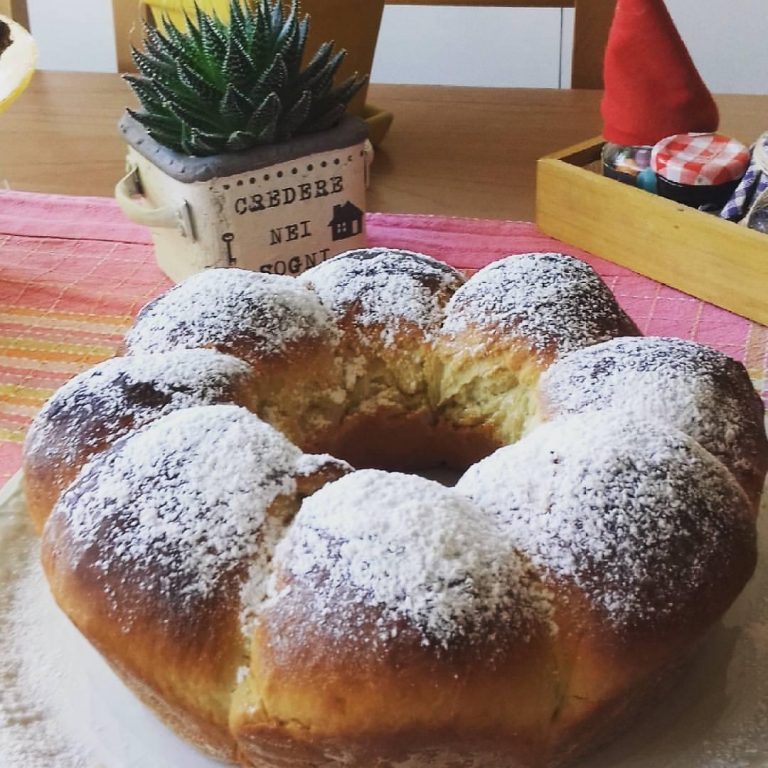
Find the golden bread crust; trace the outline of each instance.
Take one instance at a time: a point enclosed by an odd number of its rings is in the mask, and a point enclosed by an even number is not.
[[[238,594],[233,585],[205,601],[194,605],[195,612],[177,613],[173,607],[146,596],[125,594],[125,585],[119,576],[107,580],[90,556],[80,557],[79,549],[69,541],[64,527],[54,514],[49,520],[43,540],[43,566],[57,603],[91,644],[99,651],[128,686],[171,727],[202,750],[220,759],[234,761],[237,747],[228,727],[229,701],[237,670],[243,661],[244,652],[240,636],[237,607],[226,592]],[[121,591],[121,600],[116,603],[107,597],[115,590]]]
[[[256,764],[261,758],[271,765],[273,759],[317,760],[321,755],[345,753],[350,765],[386,764],[436,750],[455,753],[502,751],[513,764],[529,765],[545,748],[548,721],[556,699],[558,679],[550,637],[546,631],[525,639],[512,629],[494,634],[492,641],[457,644],[446,650],[424,645],[422,636],[401,622],[396,635],[372,651],[370,644],[379,633],[380,615],[363,609],[364,616],[345,616],[343,607],[333,621],[354,623],[349,635],[340,638],[331,622],[319,621],[311,586],[291,583],[288,595],[262,614],[252,640],[251,674],[234,698],[230,722],[244,756]],[[301,642],[293,641],[300,626]]]

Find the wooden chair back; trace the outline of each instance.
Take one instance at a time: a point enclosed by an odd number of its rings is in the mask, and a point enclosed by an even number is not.
[[[602,88],[602,75],[603,57],[609,30],[617,0],[385,0],[390,5],[447,5],[513,7],[574,7],[575,13],[571,84],[571,88],[596,89]],[[122,72],[134,69],[130,54],[130,41],[140,39],[140,21],[148,12],[139,0],[113,0],[118,70]],[[2,2],[23,2],[23,0],[0,0]]]
[[[20,24],[29,30],[29,19],[27,5],[27,0],[0,0],[0,14],[9,17]]]

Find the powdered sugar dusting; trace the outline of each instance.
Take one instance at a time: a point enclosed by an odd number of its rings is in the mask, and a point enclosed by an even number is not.
[[[515,338],[523,337],[533,350],[541,352],[553,348],[562,353],[617,336],[637,333],[635,327],[618,305],[613,295],[594,270],[585,263],[567,255],[555,253],[532,253],[504,258],[483,268],[458,290],[448,305],[443,330],[449,334],[458,334],[471,328],[479,328],[491,336],[509,335]]]
[[[405,618],[422,632],[424,643],[447,646],[454,637],[491,631],[496,622],[516,628],[522,636],[547,623],[549,607],[547,595],[531,574],[526,561],[499,534],[496,519],[450,489],[416,476],[365,469],[328,484],[304,502],[287,537],[278,545],[275,555],[276,564],[301,578],[314,573],[321,580],[315,594],[331,606],[351,589],[355,600],[382,610],[382,633],[396,618]]]
[[[26,452],[72,461],[80,450],[91,451],[110,443],[131,429],[137,429],[167,413],[194,405],[209,404],[230,400],[236,390],[247,382],[252,373],[251,367],[237,358],[206,349],[192,349],[156,354],[111,358],[73,378],[54,393],[35,419],[27,435]]]
[[[734,536],[750,536],[748,501],[723,465],[685,434],[657,423],[626,419],[617,411],[567,417],[545,424],[513,446],[502,448],[469,470],[455,488],[498,517],[511,540],[536,563],[557,576],[570,577],[602,606],[617,625],[674,615],[716,571]]]
[[[555,414],[598,411],[618,407],[627,415],[658,420],[681,430],[694,438],[737,473],[740,478],[749,477],[752,485],[761,485],[764,472],[768,449],[763,420],[764,408],[742,365],[718,351],[693,342],[670,338],[638,337],[616,339],[566,355],[546,371],[539,383],[540,391],[548,409]]]
[[[177,348],[214,347],[225,350],[234,343],[246,344],[255,354],[276,354],[292,342],[323,337],[335,340],[337,332],[333,319],[314,294],[294,278],[229,268],[207,270],[188,278],[142,309],[133,327],[126,335],[126,345],[131,352],[158,352]]]
[[[269,506],[278,496],[295,492],[294,474],[302,453],[271,427],[243,408],[222,405],[196,407],[170,414],[117,444],[114,450],[96,457],[84,468],[75,484],[64,494],[53,514],[65,515],[73,539],[81,548],[98,547],[100,568],[108,572],[117,566],[121,573],[152,573],[162,593],[180,599],[208,594],[225,574],[244,560],[258,556]]]
[[[407,251],[383,248],[350,251],[324,262],[302,274],[299,281],[311,286],[322,302],[338,318],[353,317],[354,323],[365,328],[380,326],[382,339],[386,345],[394,345],[398,332],[409,325],[428,331],[436,329],[442,320],[442,309],[456,289],[465,281],[457,270],[428,256]]]

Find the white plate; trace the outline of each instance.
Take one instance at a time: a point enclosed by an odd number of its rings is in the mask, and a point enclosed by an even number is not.
[[[0,493],[0,761],[1,768],[214,768],[220,764],[203,757],[177,738],[126,690],[100,657],[78,634],[52,602],[38,564],[36,539],[27,520],[17,476]],[[674,692],[655,710],[602,752],[580,763],[579,768],[768,768],[768,566],[762,560],[754,578],[724,619],[708,635]],[[761,547],[768,542],[768,504],[763,505],[759,535]]]

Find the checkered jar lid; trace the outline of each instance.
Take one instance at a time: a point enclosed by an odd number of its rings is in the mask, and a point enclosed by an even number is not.
[[[673,135],[659,141],[652,150],[651,165],[657,175],[669,181],[691,186],[703,186],[724,184],[738,179],[744,174],[750,159],[749,149],[738,141],[716,133],[692,133]]]

